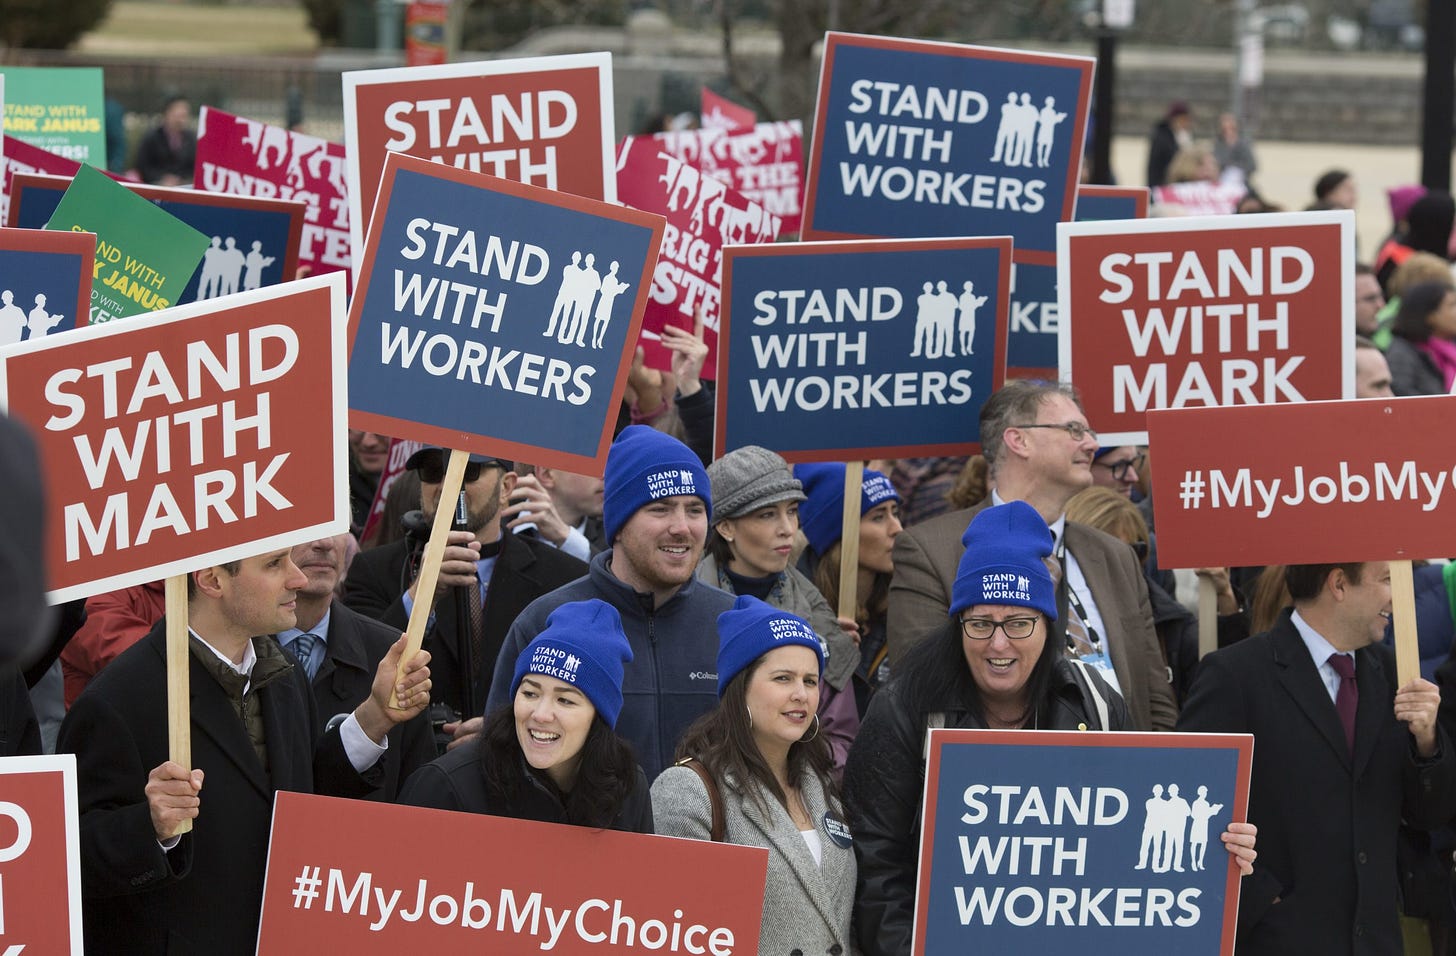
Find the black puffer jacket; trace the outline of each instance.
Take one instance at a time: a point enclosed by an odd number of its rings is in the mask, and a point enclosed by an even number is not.
[[[844,798],[854,836],[858,867],[855,925],[863,956],[898,956],[909,951],[913,919],[921,825],[920,814],[925,777],[925,737],[931,714],[914,712],[906,700],[899,676],[875,694],[848,759],[844,780]],[[1096,704],[1076,676],[1071,662],[1058,660],[1049,689],[1053,702],[1050,719],[1041,730],[1127,729],[1127,708],[1119,695],[1092,669],[1086,669],[1092,685],[1108,705],[1107,727],[1099,727]],[[937,727],[982,729],[983,725],[966,710],[948,710],[938,715]]]
[[[478,813],[550,823],[567,823],[565,809],[557,795],[551,792],[521,758],[521,769],[530,785],[523,797],[512,806],[494,805],[489,798],[481,758],[483,749],[477,743],[456,748],[415,772],[409,779],[400,795],[399,802],[405,805]],[[650,834],[653,830],[650,794],[645,776],[639,766],[633,787],[609,829]]]

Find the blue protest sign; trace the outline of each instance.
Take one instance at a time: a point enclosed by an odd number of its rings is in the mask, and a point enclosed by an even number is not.
[[[945,43],[830,33],[826,37],[814,134],[807,179],[803,234],[805,239],[966,235],[971,221],[977,234],[1013,236],[1018,251],[1048,265],[1055,259],[1055,223],[1072,218],[1094,61],[1089,58],[1018,52]]]
[[[178,304],[200,301],[236,292],[254,290],[294,279],[306,207],[301,201],[239,196],[195,190],[124,183],[126,187],[212,239],[202,261],[177,300]],[[12,185],[12,218],[17,226],[42,229],[50,219],[71,181],[66,177],[17,173]]]
[[[978,408],[1003,383],[1011,242],[1007,237],[969,239],[887,240],[725,247],[715,437],[717,455],[749,443],[770,447],[792,462],[974,453],[979,447]]]
[[[1007,367],[1009,377],[1058,378],[1058,352],[1059,310],[1056,285],[1057,273],[1055,265],[1023,260],[1022,250],[1018,249],[1014,255]],[[1148,206],[1149,190],[1142,187],[1114,187],[1082,185],[1076,191],[1076,221],[1083,222],[1138,218],[1145,218]]]
[[[393,153],[388,154],[351,309],[349,380],[352,427],[581,472],[601,473],[664,229],[663,217]]]
[[[87,325],[96,246],[96,234],[0,228],[0,348]]]
[[[1245,820],[1253,743],[1251,735],[1149,734],[1048,731],[931,730],[912,951],[917,955],[968,952],[1076,952],[1087,956],[1158,952],[1232,954],[1238,897],[1238,874],[1219,838],[1229,822]]]
[[[1150,192],[1146,187],[1120,187],[1089,185],[1080,185],[1077,190],[1074,221],[1085,222],[1146,218]]]

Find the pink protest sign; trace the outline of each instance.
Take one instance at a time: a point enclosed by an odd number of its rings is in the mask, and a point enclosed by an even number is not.
[[[797,120],[756,124],[751,130],[704,129],[656,134],[652,137],[659,150],[700,169],[708,176],[731,186],[781,219],[783,235],[798,235],[802,215],[804,158],[802,126]],[[632,145],[630,139],[623,144],[623,152]]]
[[[781,220],[727,185],[696,168],[655,149],[656,139],[636,137],[625,140],[618,158],[618,197],[630,207],[663,215],[668,219],[661,254],[656,264],[641,335],[645,365],[660,369],[670,369],[671,353],[661,345],[661,330],[672,324],[693,331],[697,313],[702,312],[704,338],[710,349],[703,368],[704,378],[715,375],[722,278],[722,247],[727,244],[754,244],[774,242],[781,229]]]

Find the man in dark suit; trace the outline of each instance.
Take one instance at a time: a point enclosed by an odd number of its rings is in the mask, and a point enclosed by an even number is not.
[[[1385,561],[1360,564],[1289,566],[1285,577],[1294,605],[1270,631],[1215,652],[1202,660],[1177,727],[1180,731],[1254,733],[1255,740],[1248,820],[1259,828],[1258,862],[1241,887],[1237,944],[1239,954],[1327,953],[1399,954],[1404,950],[1398,919],[1397,830],[1402,820],[1427,830],[1448,822],[1456,811],[1456,757],[1436,718],[1441,697],[1436,686],[1418,677],[1397,690],[1394,654],[1381,643],[1391,607],[1390,574]]]
[[[300,664],[309,678],[320,715],[326,721],[334,715],[349,713],[370,696],[375,671],[401,633],[345,607],[334,595],[344,573],[346,535],[336,535],[293,547],[291,559],[308,580],[296,594],[296,626],[276,634],[278,641]],[[393,803],[408,776],[437,755],[427,712],[392,727],[388,733],[388,747],[379,765],[383,780],[371,798]]]
[[[189,576],[191,769],[168,759],[165,618],[103,671],[72,706],[60,730],[57,751],[74,753],[77,758],[86,952],[252,954],[257,934],[274,795],[279,789],[359,797],[377,787],[377,766],[389,728],[422,712],[429,700],[428,656],[420,653],[399,673],[403,639],[393,646],[378,668],[369,698],[325,733],[304,674],[269,636],[295,624],[294,595],[307,581],[284,549],[201,570]],[[193,820],[192,832],[178,836],[175,830],[183,820]],[[399,695],[399,709],[388,708],[391,689]]]
[[[512,462],[471,454],[463,488],[469,512],[465,530],[451,531],[440,569],[430,626],[423,646],[431,652],[435,697],[458,716],[444,727],[455,745],[479,731],[488,682],[503,640],[515,618],[532,600],[587,573],[586,564],[541,542],[511,534],[503,535],[499,520],[500,509],[509,501],[516,479]],[[343,601],[352,609],[401,631],[406,628],[416,597],[415,542],[406,539],[361,553],[349,568]],[[446,459],[443,449],[427,446],[410,457],[405,468],[417,471],[421,481],[421,507],[428,528],[439,506]],[[470,638],[471,599],[478,601],[480,626],[473,649]],[[474,707],[466,714],[464,680],[468,675]]]
[[[993,395],[981,409],[980,438],[989,468],[990,496],[975,507],[955,511],[904,529],[896,539],[893,552],[894,572],[890,588],[887,629],[891,663],[926,635],[945,627],[953,582],[964,548],[961,539],[973,516],[984,507],[1022,499],[1036,509],[1052,531],[1057,562],[1063,573],[1057,589],[1059,634],[1085,662],[1097,667],[1125,699],[1134,730],[1172,730],[1178,714],[1168,671],[1154,627],[1149,596],[1136,555],[1127,545],[1108,535],[1065,519],[1065,505],[1076,493],[1092,484],[1091,464],[1098,446],[1073,389],[1058,384],[1014,381]]]

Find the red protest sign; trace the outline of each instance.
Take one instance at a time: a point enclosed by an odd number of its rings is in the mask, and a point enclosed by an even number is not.
[[[1156,411],[1148,413],[1149,440],[1157,452],[1158,478],[1153,489],[1160,564],[1167,568],[1425,559],[1449,555],[1456,511],[1456,396]]]
[[[204,106],[199,115],[195,176],[199,188],[214,192],[268,199],[292,199],[307,203],[297,261],[308,276],[350,268],[349,208],[345,177],[345,147],[325,140]]]
[[[80,956],[84,953],[81,908],[78,809],[74,755],[0,758],[0,906],[0,954],[15,956],[28,952]]]
[[[700,169],[707,175],[730,186],[781,219],[783,235],[790,236],[799,233],[802,214],[804,164],[802,125],[796,120],[756,124],[751,130],[703,129],[656,134],[651,137],[659,150]],[[633,148],[633,137],[623,143],[622,153]]]
[[[352,248],[360,251],[388,152],[401,152],[475,172],[609,202],[616,201],[613,156],[615,138],[610,54],[597,53],[351,72],[343,73],[345,127]]]
[[[47,485],[46,558],[50,600],[57,604],[345,531],[348,526],[344,344],[346,318],[343,276],[335,274],[232,295],[224,308],[205,302],[44,337],[0,352],[0,402],[34,432]]]
[[[757,951],[768,852],[760,848],[550,824],[485,815],[405,807],[279,792],[276,797],[257,951],[296,952],[312,949],[388,954],[404,951],[524,953],[545,950],[566,956],[600,953],[605,942],[613,953],[707,953],[723,956]],[[451,833],[436,850],[420,860],[411,833]],[[347,839],[348,834],[370,834],[370,839]]]
[[[706,129],[751,130],[757,122],[757,117],[755,112],[734,102],[704,86],[701,90],[701,102],[700,106],[701,126]]]
[[[1353,214],[1345,211],[1244,216],[1065,223],[1058,224],[1059,365],[1061,377],[1078,386],[1087,416],[1107,445],[1146,444],[1145,413],[1151,409],[1339,399],[1353,395]]]
[[[661,345],[661,331],[670,324],[692,331],[697,313],[701,312],[709,351],[703,365],[704,379],[715,375],[721,294],[723,245],[773,243],[778,237],[782,221],[722,182],[673,157],[657,151],[654,140],[636,137],[625,140],[618,158],[618,194],[622,202],[633,208],[666,216],[667,224],[642,327],[643,359],[649,368],[670,369],[672,353]]]

